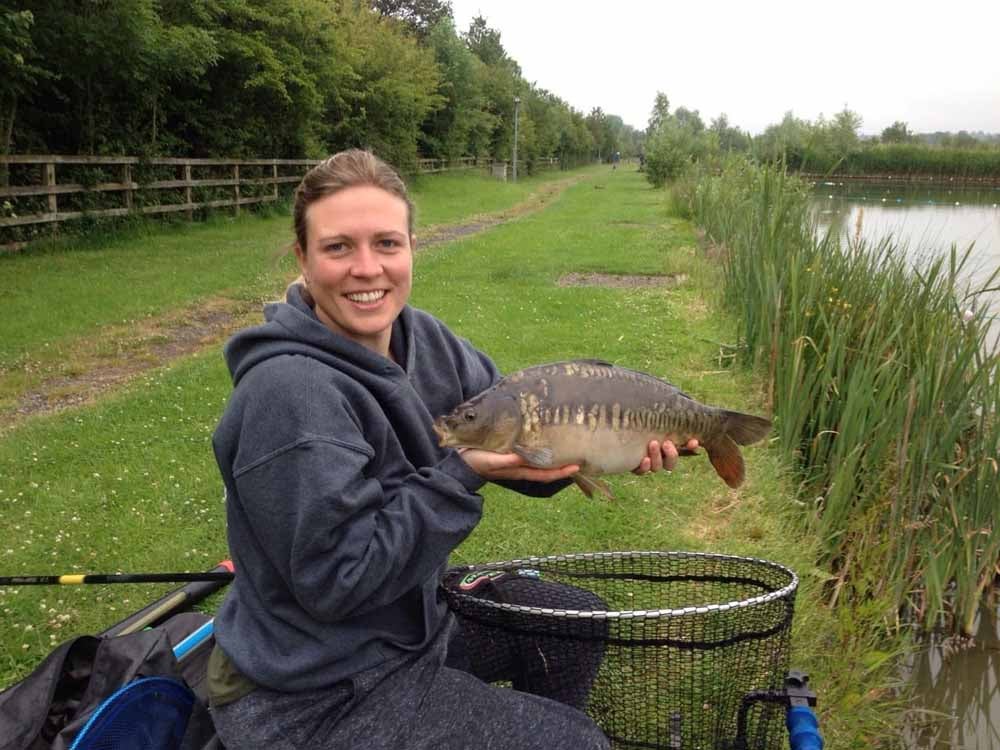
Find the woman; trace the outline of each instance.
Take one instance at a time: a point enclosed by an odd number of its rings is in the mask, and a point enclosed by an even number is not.
[[[237,334],[225,349],[235,388],[212,441],[226,488],[229,547],[239,574],[216,615],[217,645],[209,664],[209,690],[215,724],[228,748],[575,748],[606,748],[606,739],[584,713],[554,700],[490,686],[470,673],[446,665],[450,644],[462,638],[436,591],[449,554],[471,531],[481,517],[483,501],[477,492],[486,481],[499,481],[528,494],[547,496],[564,487],[578,466],[543,469],[527,466],[519,456],[438,448],[432,420],[493,383],[501,376],[491,361],[433,317],[407,305],[412,283],[413,211],[402,181],[390,167],[366,151],[352,150],[335,155],[308,172],[297,190],[294,207],[295,251],[302,277],[288,289],[286,302],[267,306],[264,324]],[[672,465],[678,455],[673,445],[652,443],[638,473]]]

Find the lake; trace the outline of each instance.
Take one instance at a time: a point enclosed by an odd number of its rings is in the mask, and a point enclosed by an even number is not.
[[[953,244],[961,251],[972,245],[973,251],[968,268],[970,281],[974,283],[984,280],[1000,266],[1000,188],[956,188],[829,181],[817,183],[814,189],[814,205],[821,230],[829,229],[849,237],[859,236],[874,243],[889,234],[906,248],[914,259],[948,252]],[[994,321],[992,339],[994,343],[1000,340],[1000,292],[993,292],[988,299],[978,300],[978,304],[988,304],[998,319]]]
[[[984,280],[1000,266],[1000,188],[974,189],[839,182],[816,183],[813,203],[821,231],[831,230],[849,237],[859,236],[875,243],[889,233],[906,247],[912,258],[947,253],[954,244],[961,250],[973,245],[969,277],[972,282]],[[977,750],[1000,747],[1000,621],[996,606],[984,606],[976,626],[976,638],[967,640],[938,636],[929,637],[905,669],[904,678],[916,688],[917,696],[912,707],[921,720],[906,728],[905,745],[912,750]],[[994,292],[979,304],[987,304],[998,317],[993,324],[993,342],[1000,340],[1000,292]]]

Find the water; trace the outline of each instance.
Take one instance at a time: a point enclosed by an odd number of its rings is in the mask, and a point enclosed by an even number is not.
[[[912,750],[981,750],[1000,747],[1000,620],[996,607],[984,606],[980,612],[973,639],[961,639],[937,635],[928,638],[923,647],[906,667],[904,676],[914,686],[917,695],[911,721],[904,734],[905,745]]]
[[[1000,265],[1000,188],[976,189],[916,188],[886,184],[818,183],[815,188],[814,205],[821,229],[877,242],[890,233],[914,259],[948,252],[954,243],[962,251],[972,245],[968,278],[974,284],[988,278]],[[909,750],[981,750],[1000,747],[1000,617],[996,607],[984,607],[978,619],[975,639],[965,640],[931,635],[906,667],[904,676],[914,688],[913,723],[907,727],[904,741]],[[992,328],[992,341],[1000,339],[1000,290],[976,301],[976,305],[987,305],[996,316]]]
[[[877,242],[889,234],[915,259],[949,252],[953,244],[961,251],[973,246],[967,277],[971,284],[981,283],[1000,267],[1000,187],[970,189],[845,182],[822,182],[815,185],[814,205],[821,230],[829,229],[843,236]],[[1000,340],[1000,290],[966,302],[965,307],[986,306],[995,316],[990,337],[994,343]]]

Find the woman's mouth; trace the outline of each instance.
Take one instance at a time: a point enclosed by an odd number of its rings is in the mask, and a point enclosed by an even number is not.
[[[349,293],[345,295],[350,301],[359,304],[371,304],[379,302],[386,294],[386,290],[373,290],[369,291]]]

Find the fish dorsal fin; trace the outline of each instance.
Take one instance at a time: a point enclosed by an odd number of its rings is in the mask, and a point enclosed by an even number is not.
[[[583,364],[593,366],[614,367],[614,364],[605,360],[598,359],[594,358],[574,360],[575,363]]]

